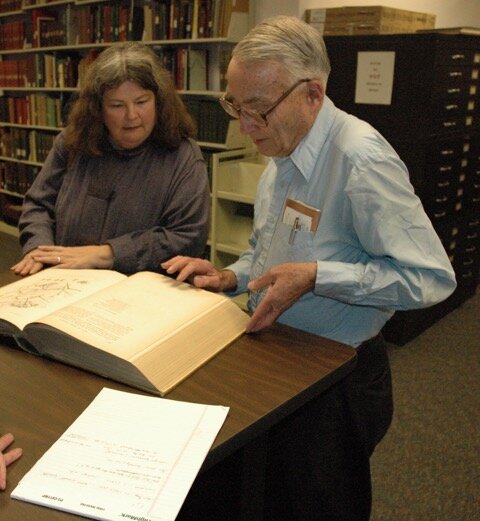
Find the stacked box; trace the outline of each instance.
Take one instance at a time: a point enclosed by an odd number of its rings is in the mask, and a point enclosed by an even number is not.
[[[381,34],[410,33],[434,28],[436,16],[432,14],[411,11],[381,6],[357,6],[353,7],[321,8],[306,9],[305,14],[305,20],[319,31],[323,36],[336,35],[358,35]]]

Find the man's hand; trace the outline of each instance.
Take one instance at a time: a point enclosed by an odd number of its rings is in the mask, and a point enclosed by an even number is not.
[[[272,324],[278,317],[282,313],[298,300],[304,294],[314,289],[315,285],[317,267],[316,262],[296,263],[284,263],[273,267],[267,272],[256,279],[250,281],[248,287],[250,291],[258,291],[264,288],[268,288],[265,295],[256,309],[246,329],[247,333],[258,331]]]
[[[12,434],[6,434],[0,437],[0,490],[4,490],[6,487],[6,473],[7,475],[6,467],[13,462],[19,458],[22,454],[22,449],[16,448],[4,453],[5,449],[15,440]]]
[[[162,263],[161,266],[169,274],[173,274],[178,273],[176,280],[189,282],[193,285],[200,288],[215,292],[227,291],[235,288],[237,283],[235,274],[228,270],[221,271],[215,268],[208,260],[183,256],[176,256]]]
[[[109,245],[93,245],[68,247],[49,245],[42,245],[31,251],[18,263],[10,269],[20,275],[29,275],[37,272],[45,266],[53,266],[57,268],[84,269],[88,268],[103,269],[111,269],[113,266],[113,251]]]

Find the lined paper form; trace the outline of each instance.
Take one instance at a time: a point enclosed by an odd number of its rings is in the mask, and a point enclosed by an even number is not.
[[[13,491],[10,497],[100,520],[109,521],[131,519],[146,521],[174,521],[205,458],[228,413],[228,407],[196,404],[118,391],[104,388],[85,410],[24,477]]]

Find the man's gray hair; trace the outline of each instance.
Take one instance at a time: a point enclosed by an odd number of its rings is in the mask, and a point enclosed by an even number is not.
[[[322,80],[325,88],[330,71],[330,64],[324,40],[317,30],[308,24],[293,16],[275,16],[264,20],[252,29],[233,49],[232,57],[244,64],[259,62],[273,61],[282,63],[291,74],[292,79],[311,78],[318,78]]]

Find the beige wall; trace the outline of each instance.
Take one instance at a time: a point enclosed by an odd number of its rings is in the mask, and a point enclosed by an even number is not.
[[[331,7],[365,5],[380,5],[415,11],[430,13],[436,15],[436,27],[476,26],[480,28],[480,0],[274,0],[251,0],[255,10],[255,22],[257,23],[268,16],[279,14],[297,15],[303,18],[305,9],[321,7],[327,8]]]

